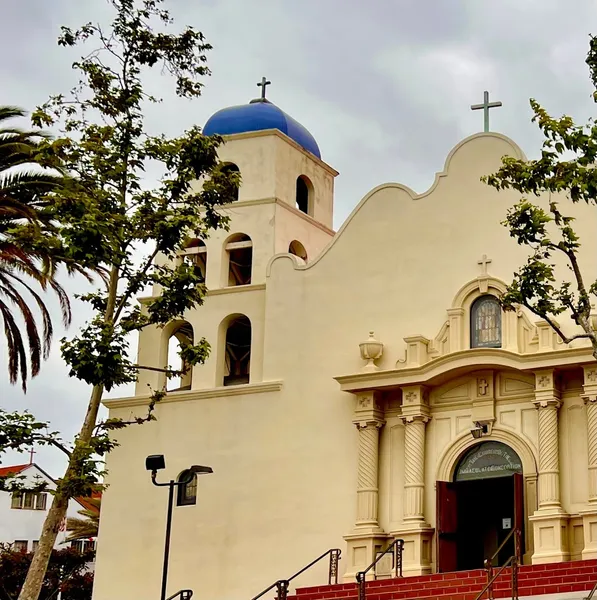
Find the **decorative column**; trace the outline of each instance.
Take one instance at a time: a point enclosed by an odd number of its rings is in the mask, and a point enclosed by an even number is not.
[[[356,527],[363,527],[379,529],[378,518],[378,472],[379,450],[379,431],[385,422],[377,420],[356,422],[359,435],[357,497],[357,510]]]
[[[356,518],[353,530],[343,538],[347,541],[347,570],[344,576],[344,581],[353,583],[357,572],[366,568],[374,561],[377,552],[385,548],[388,536],[379,526],[378,517],[379,489],[378,477],[379,465],[379,441],[381,429],[385,423],[383,416],[383,411],[378,392],[370,391],[357,394],[357,402],[353,421],[358,431],[358,464],[356,498]],[[372,571],[369,576],[374,576]]]
[[[597,365],[593,364],[584,367],[583,399],[586,407],[588,451],[588,479],[589,491],[587,509],[580,511],[583,519],[584,546],[582,556],[583,560],[597,559]]]
[[[426,574],[431,572],[431,553],[433,530],[426,521],[424,512],[425,500],[425,467],[426,425],[430,420],[426,389],[422,386],[408,386],[403,389],[402,420],[404,424],[404,478],[403,525],[399,530],[391,532],[393,536],[404,539],[404,548],[403,569],[405,574],[412,575]]]
[[[532,559],[533,564],[552,562],[562,562],[570,559],[568,536],[568,523],[569,517],[562,508],[560,497],[559,438],[558,411],[561,405],[559,389],[557,389],[555,371],[551,369],[535,372],[535,398],[534,403],[538,411],[538,450],[539,458],[538,487],[538,509],[530,519],[534,529],[534,551]]]
[[[420,524],[425,522],[424,515],[424,493],[425,485],[424,480],[425,434],[426,424],[430,418],[424,415],[402,417],[405,427],[405,446],[404,467],[405,471],[404,518],[404,523]]]

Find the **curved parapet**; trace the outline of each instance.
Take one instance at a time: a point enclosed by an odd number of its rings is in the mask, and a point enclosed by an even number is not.
[[[375,197],[391,189],[398,192],[397,199],[405,198],[414,201],[419,201],[433,194],[442,184],[449,175],[460,170],[480,168],[483,174],[483,160],[494,163],[507,155],[519,159],[526,160],[526,156],[518,145],[508,137],[498,133],[489,132],[474,134],[460,141],[447,155],[442,171],[436,173],[433,183],[425,192],[417,193],[405,184],[390,182],[379,185],[366,194],[353,210],[325,249],[305,266],[297,263],[295,268],[309,269],[318,264],[342,237],[344,232],[363,210],[368,203],[375,201]],[[268,276],[271,271],[271,265],[278,257],[274,256],[271,260],[268,269]],[[475,160],[479,165],[474,164]]]

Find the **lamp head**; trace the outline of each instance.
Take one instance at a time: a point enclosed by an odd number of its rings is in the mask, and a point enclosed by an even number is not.
[[[197,474],[208,474],[213,473],[213,469],[208,466],[206,466],[192,465],[189,470]]]
[[[488,422],[484,422],[475,422],[473,428],[471,428],[471,434],[473,438],[478,439],[490,433],[489,426]]]
[[[156,472],[165,468],[165,460],[164,455],[151,455],[147,457],[145,462],[146,470]]]
[[[483,433],[483,431],[482,427],[475,427],[470,429],[471,433],[471,434],[474,439],[478,439],[482,437]]]

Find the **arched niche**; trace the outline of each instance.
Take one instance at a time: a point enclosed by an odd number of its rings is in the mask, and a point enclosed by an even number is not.
[[[436,337],[433,344],[436,353],[440,355],[472,348],[472,324],[471,313],[477,301],[481,298],[495,298],[496,303],[505,292],[507,287],[503,281],[490,276],[482,276],[468,282],[458,290],[448,311],[448,319]],[[497,347],[515,352],[519,351],[517,326],[519,315],[518,311],[503,311],[500,306],[500,345],[478,346],[479,347]]]
[[[308,258],[307,252],[303,244],[297,240],[290,241],[288,252],[300,258],[306,262]]]
[[[232,173],[240,175],[240,170],[238,166],[234,163],[230,162],[226,162],[221,169],[224,174],[230,174]],[[240,183],[239,186],[235,186],[233,193],[232,201],[238,201],[239,199],[240,187]]]
[[[183,370],[187,367],[179,355],[182,344],[194,344],[194,333],[192,325],[186,321],[178,321],[171,330],[167,340],[167,353],[168,351],[167,363],[168,367],[177,370]],[[188,367],[185,373],[180,376],[167,379],[166,386],[166,391],[175,391],[190,390],[192,385],[192,367]]]
[[[251,360],[252,350],[252,325],[250,319],[244,314],[233,314],[225,318],[220,324],[218,334],[218,346],[217,385],[222,386],[242,385],[250,383]]]
[[[184,260],[190,264],[196,266],[200,269],[203,279],[205,281],[207,264],[207,248],[205,242],[200,239],[196,238],[190,240],[185,246],[184,250],[180,254],[183,260]]]
[[[224,243],[223,278],[223,286],[227,287],[251,284],[252,280],[253,254],[253,244],[251,238],[247,235],[243,233],[237,233],[230,236]]]
[[[310,179],[305,175],[300,175],[296,181],[296,208],[305,214],[313,216],[313,206],[314,188]]]

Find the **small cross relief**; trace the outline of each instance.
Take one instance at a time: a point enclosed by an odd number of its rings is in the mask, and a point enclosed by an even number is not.
[[[359,407],[362,408],[366,408],[370,405],[370,401],[371,402],[369,397],[363,397],[359,399]]]
[[[489,385],[486,379],[483,378],[478,380],[478,395],[483,396],[487,395],[487,390],[488,392]]]
[[[406,401],[409,402],[414,402],[417,398],[418,396],[416,392],[415,392],[409,391],[411,392],[407,392],[406,397]]]
[[[597,370],[592,370],[587,372],[586,377],[587,381],[592,382],[592,383],[597,382]]]
[[[484,254],[481,259],[481,260],[478,261],[478,265],[481,266],[482,270],[482,275],[487,277],[488,273],[488,265],[492,263],[492,259],[488,258],[487,255]]]

